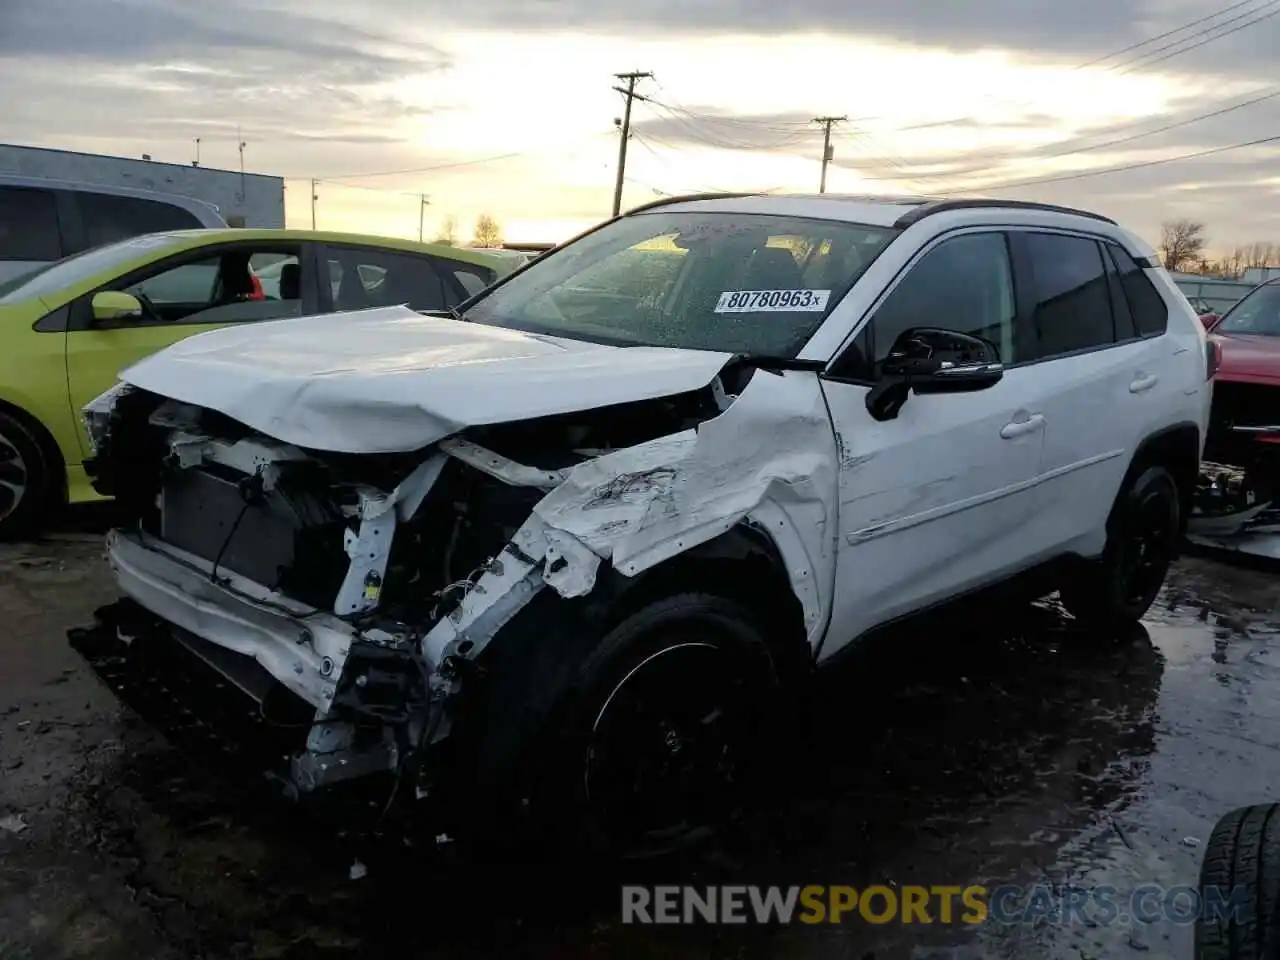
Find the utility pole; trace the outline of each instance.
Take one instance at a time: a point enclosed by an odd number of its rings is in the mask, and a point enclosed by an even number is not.
[[[199,137],[194,138],[195,150],[195,158],[193,164],[194,167],[199,167],[200,163],[200,150],[201,138]]]
[[[833,151],[831,145],[831,130],[833,125],[848,120],[847,116],[826,116],[814,118],[812,122],[822,125],[824,129],[824,139],[819,193],[825,193],[826,189],[827,167],[833,157]]]
[[[420,194],[419,223],[419,243],[423,242],[424,232],[424,217],[425,207],[430,204],[425,194]]]
[[[318,181],[314,177],[311,181],[311,228],[314,232],[316,228],[316,203],[318,199],[317,186]]]
[[[244,204],[246,195],[244,156],[244,152],[247,144],[242,137],[240,126],[237,126],[237,135],[240,169],[240,184],[239,201]]]
[[[634,98],[646,99],[635,92],[636,83],[641,79],[652,78],[652,72],[629,72],[614,74],[616,79],[627,82],[627,88],[616,86],[612,88],[625,95],[626,99],[623,117],[620,124],[620,136],[617,173],[612,212],[615,217],[620,213],[624,180],[627,146],[630,133],[631,112]]]

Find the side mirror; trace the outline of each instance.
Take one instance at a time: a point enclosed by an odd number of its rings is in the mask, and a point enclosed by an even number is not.
[[[1222,319],[1220,315],[1214,312],[1200,314],[1199,318],[1207,331],[1212,331]]]
[[[878,380],[866,397],[867,410],[875,420],[884,421],[895,418],[911,393],[930,394],[972,392],[989,388],[999,382],[1003,375],[998,349],[992,342],[975,336],[938,328],[910,328],[899,335],[880,367]]]
[[[101,291],[94,295],[91,302],[94,321],[100,322],[114,321],[140,318],[143,314],[142,304],[137,297],[127,293],[115,291]]]

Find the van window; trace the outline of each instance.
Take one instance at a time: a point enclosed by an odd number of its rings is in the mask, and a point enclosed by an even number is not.
[[[84,192],[77,195],[88,246],[93,247],[142,234],[201,228],[202,224],[195,215],[181,208],[165,202],[141,198]]]
[[[47,262],[59,259],[62,254],[54,193],[47,190],[0,186],[0,260],[39,261]]]

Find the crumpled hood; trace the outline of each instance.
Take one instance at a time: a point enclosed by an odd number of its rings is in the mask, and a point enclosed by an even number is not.
[[[651,347],[613,347],[422,315],[401,306],[225,327],[187,338],[121,372],[121,380],[153,393],[220,412],[269,436],[304,447],[349,454],[413,451],[471,426],[516,421],[677,394],[707,386],[730,358],[726,353]]]

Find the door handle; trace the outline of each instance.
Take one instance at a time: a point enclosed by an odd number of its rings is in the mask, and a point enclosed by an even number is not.
[[[1045,424],[1045,416],[1038,414],[1032,414],[1027,419],[1008,423],[1000,431],[1000,436],[1005,439],[1013,439],[1033,432],[1043,428]]]
[[[1153,374],[1139,374],[1131,383],[1129,387],[1130,392],[1136,394],[1147,390],[1155,386],[1158,381],[1158,377]]]

